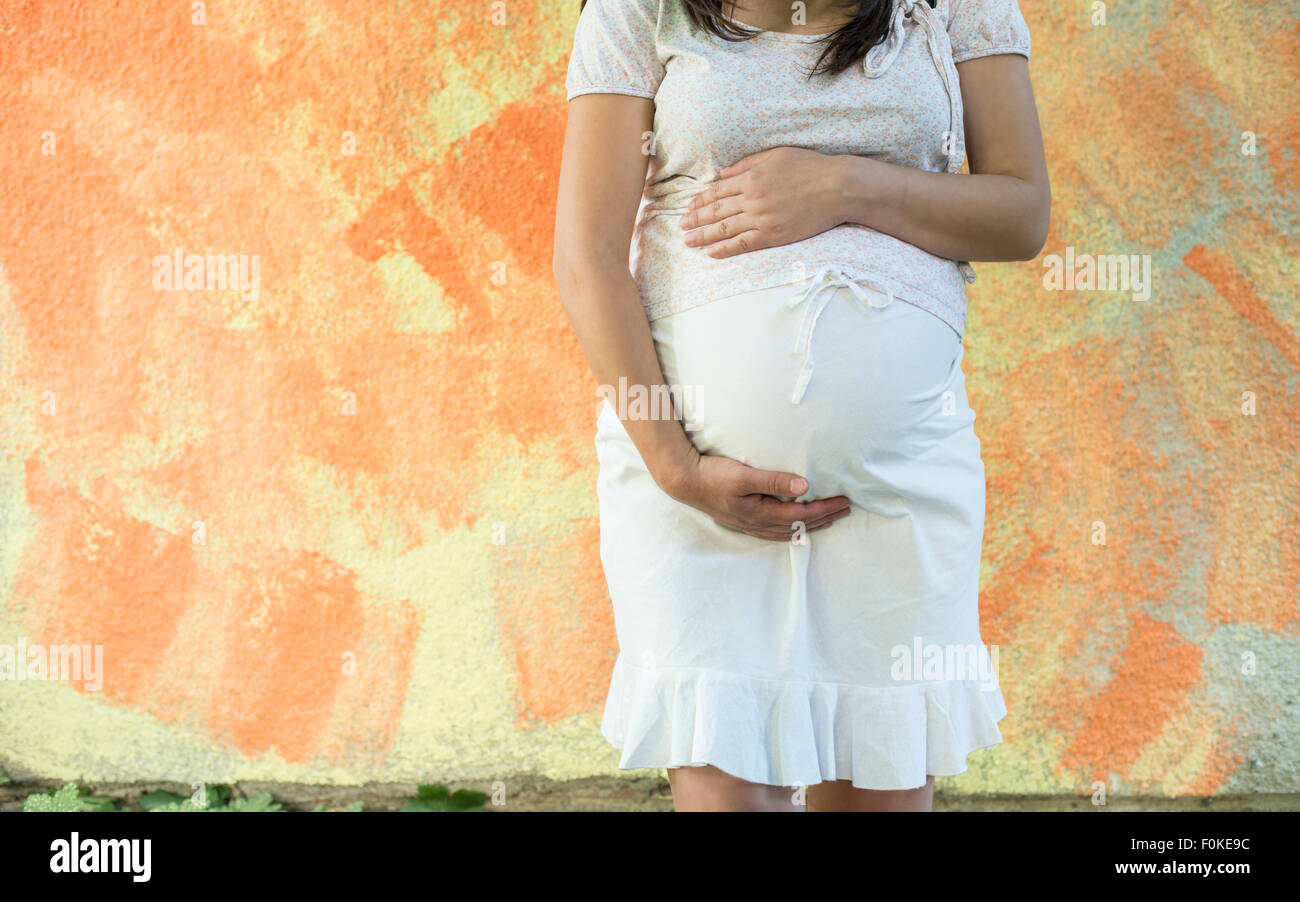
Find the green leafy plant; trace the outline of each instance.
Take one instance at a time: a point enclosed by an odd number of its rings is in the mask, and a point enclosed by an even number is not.
[[[101,812],[118,810],[115,802],[111,797],[91,795],[89,789],[70,782],[50,793],[37,793],[27,796],[21,808],[25,812]]]
[[[416,797],[411,799],[399,810],[403,812],[439,812],[462,811],[483,811],[483,806],[488,797],[485,793],[468,790],[459,790],[454,793],[449,793],[448,788],[440,784],[420,784],[418,788]]]
[[[282,806],[273,800],[269,793],[263,792],[246,799],[232,798],[232,790],[228,785],[205,786],[204,801],[197,805],[192,797],[184,797],[167,791],[157,790],[142,794],[139,802],[146,811],[175,812],[268,812],[283,811]]]
[[[142,793],[137,801],[145,811],[166,812],[278,812],[284,809],[268,792],[258,793],[248,798],[236,798],[231,787],[226,785],[205,786],[203,800],[196,805],[193,796],[184,796],[165,790],[154,790]],[[56,790],[28,795],[21,806],[24,812],[89,812],[130,810],[111,797],[92,795],[89,789],[70,782]],[[407,800],[400,810],[404,812],[450,812],[483,811],[488,795],[470,790],[459,790],[453,793],[442,784],[419,784],[416,797]],[[316,806],[313,811],[336,811],[359,812],[364,810],[364,803],[357,801],[341,807]]]

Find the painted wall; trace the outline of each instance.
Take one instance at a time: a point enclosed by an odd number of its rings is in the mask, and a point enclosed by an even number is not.
[[[348,782],[612,775],[617,756],[596,730],[616,646],[598,558],[593,453],[594,386],[564,321],[549,272],[554,190],[566,111],[562,84],[578,3],[505,2],[449,3],[227,0],[191,3],[138,0],[115,3],[5,3],[0,16],[0,645],[102,647],[102,681],[0,680],[0,762],[11,778]],[[1020,0],[1035,42],[1034,74],[1056,199],[1047,253],[1151,255],[1153,291],[1144,303],[1125,291],[1048,290],[1041,262],[982,266],[971,295],[966,364],[990,486],[981,607],[986,641],[999,645],[1007,741],[946,786],[959,791],[1086,793],[1097,778],[1119,791],[1175,795],[1299,790],[1300,348],[1295,197],[1300,174],[1300,29],[1296,2],[1113,2],[1101,27],[1091,4]],[[257,291],[157,288],[154,258],[176,250],[259,258]]]

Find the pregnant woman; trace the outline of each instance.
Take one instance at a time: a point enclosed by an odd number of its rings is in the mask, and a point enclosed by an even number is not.
[[[676,810],[929,810],[935,776],[961,773],[970,752],[1002,741],[997,723],[1007,712],[979,631],[978,590],[985,501],[984,469],[962,372],[965,284],[976,278],[969,261],[1032,260],[1045,242],[1051,197],[1028,69],[1030,35],[1015,0],[805,0],[586,0],[565,82],[570,105],[558,193],[554,270],[565,310],[598,384],[610,387],[596,423],[601,558],[612,599],[619,645],[601,731],[621,752],[620,768],[667,768]]]

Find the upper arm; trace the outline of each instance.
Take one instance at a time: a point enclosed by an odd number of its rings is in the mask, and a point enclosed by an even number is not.
[[[650,142],[642,136],[653,127],[653,100],[627,95],[595,93],[576,97],[570,101],[558,187],[554,250],[556,262],[586,254],[611,254],[626,261],[636,214],[644,187],[648,163],[644,147]]]
[[[1045,216],[1051,199],[1042,137],[1028,69],[1030,32],[1015,0],[950,0],[949,36],[960,81],[964,113],[965,141],[971,174],[998,174],[1016,177],[1037,187]]]
[[[970,172],[1010,175],[1046,186],[1047,175],[1043,142],[1026,59],[1018,55],[993,55],[970,60],[957,65],[962,95],[966,143]]]
[[[648,164],[646,135],[653,127],[654,98],[665,71],[656,49],[661,0],[587,0],[580,15],[565,81],[569,110],[558,191],[555,248],[556,261],[573,253],[610,252],[626,257]]]

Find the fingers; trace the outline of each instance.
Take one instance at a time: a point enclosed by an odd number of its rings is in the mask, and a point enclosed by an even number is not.
[[[693,200],[688,212],[684,214],[679,222],[679,227],[685,230],[693,229],[720,222],[743,212],[739,196],[732,196],[705,203],[698,203],[703,195]]]
[[[851,506],[846,506],[831,514],[813,521],[807,522],[805,526],[805,532],[810,532],[828,527],[834,522],[850,515],[851,511]]]
[[[721,178],[706,189],[693,197],[688,206],[688,210],[695,210],[701,207],[715,202],[725,197],[739,194],[743,191],[736,178]]]
[[[773,499],[766,499],[755,502],[751,509],[734,513],[731,518],[731,522],[724,525],[757,537],[777,541],[789,541],[801,534],[826,528],[836,521],[850,515],[852,506],[846,497],[838,496],[813,502],[783,502]]]
[[[731,257],[761,249],[776,246],[778,242],[774,241],[762,231],[758,229],[751,229],[730,239],[719,241],[705,248],[705,252],[712,258],[719,259]]]
[[[727,515],[718,521],[723,526],[760,538],[776,541],[789,541],[799,534],[796,524],[802,524],[802,533],[827,528],[835,521],[849,515],[851,507],[848,497],[841,495],[803,502],[783,501],[781,497],[796,497],[809,491],[809,484],[806,478],[793,473],[755,468],[732,461],[733,470],[722,494],[729,499]]]
[[[780,542],[795,541],[802,535],[828,528],[836,521],[848,516],[852,510],[847,506],[829,515],[809,521],[794,521],[788,528],[776,527],[746,527],[739,524],[719,524],[761,539]],[[796,528],[802,523],[802,529]]]
[[[772,497],[763,496],[753,500],[753,507],[745,513],[756,522],[768,526],[787,528],[797,521],[808,523],[819,520],[849,506],[849,500],[845,495],[805,502],[784,502]]]
[[[805,478],[796,474],[780,471],[774,471],[745,466],[739,473],[735,489],[736,495],[757,494],[780,496],[799,496],[808,490],[808,483]]]
[[[693,247],[713,246],[749,232],[751,249],[758,246],[759,242],[755,241],[760,235],[752,217],[742,213],[736,213],[711,224],[703,225],[686,232],[683,238],[685,245]]]
[[[719,523],[727,528],[758,538],[768,541],[779,542],[792,542],[797,535],[793,530],[783,531],[775,529],[747,528],[740,525]],[[805,534],[810,530],[804,529]]]

